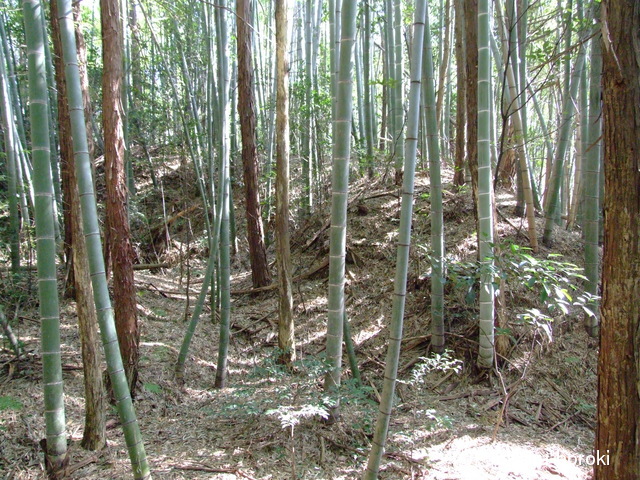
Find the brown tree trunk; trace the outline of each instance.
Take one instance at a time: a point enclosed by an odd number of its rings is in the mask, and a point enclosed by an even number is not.
[[[436,117],[438,129],[441,132],[445,131],[442,127],[442,116],[444,96],[445,90],[446,90],[445,83],[449,66],[450,46],[450,17],[451,11],[450,4],[451,0],[446,0],[444,8],[444,20],[445,24],[444,39],[442,50],[442,57],[439,70],[438,86],[436,104]]]
[[[237,34],[238,80],[238,110],[240,121],[242,144],[243,176],[245,191],[247,230],[253,287],[267,286],[271,281],[267,260],[259,198],[258,177],[258,159],[256,143],[256,120],[254,103],[252,55],[251,51],[252,41],[252,15],[251,0],[237,0],[236,4]]]
[[[72,184],[70,174],[75,176],[73,170],[73,149],[70,122],[67,104],[66,83],[64,67],[58,15],[57,0],[51,0],[50,5],[50,16],[51,34],[53,42],[53,57],[57,95],[58,133],[59,139],[62,198],[63,230],[63,249],[67,267],[64,290],[64,297],[72,299],[76,299],[74,267],[72,250],[73,244],[71,202],[72,190]]]
[[[133,269],[134,252],[132,247],[127,208],[127,189],[124,164],[124,143],[122,113],[121,88],[123,75],[122,60],[122,29],[120,21],[120,6],[118,0],[100,0],[101,15],[103,60],[102,88],[103,92],[103,120],[105,152],[106,215],[105,241],[110,252],[113,272],[113,299],[116,329],[122,358],[132,397],[134,396],[137,375],[139,336],[136,299]]]
[[[603,47],[603,94],[605,195],[604,202],[605,233],[602,278],[602,296],[600,338],[600,352],[598,366],[598,404],[595,453],[608,456],[595,464],[595,480],[636,480],[640,475],[640,364],[640,238],[640,70],[640,52],[633,48],[640,43],[640,11],[636,0],[603,0],[602,5]]]
[[[85,121],[87,136],[87,144],[92,167],[94,186],[94,191],[96,191],[95,186],[95,145],[92,125],[93,109],[89,92],[89,85],[87,69],[87,55],[86,44],[81,29],[76,26],[75,30],[76,44],[78,54],[79,72],[85,115]],[[77,26],[80,21],[80,1],[73,2],[73,10],[74,20]]]
[[[467,133],[466,137],[467,149],[467,158],[471,179],[474,207],[474,212],[477,212],[478,178],[477,140],[478,86],[478,43],[477,39],[478,33],[478,0],[464,0],[465,27],[466,57],[466,78],[467,82],[466,97]]]
[[[467,117],[466,112],[466,92],[467,86],[466,75],[466,56],[465,41],[464,0],[455,0],[454,6],[455,16],[455,44],[457,80],[456,121],[455,155],[454,166],[454,176],[453,181],[455,186],[462,186],[465,182],[465,148],[466,126]]]
[[[287,57],[288,47],[288,0],[276,0],[275,12],[276,22],[276,60],[277,82],[276,115],[276,249],[279,289],[279,323],[278,346],[281,352],[280,359],[282,363],[289,364],[295,360],[295,349],[291,268],[289,222],[289,114],[288,91],[288,74],[289,66]]]
[[[58,92],[58,115],[60,154],[62,171],[65,236],[65,245],[68,249],[73,267],[74,288],[82,352],[85,398],[85,421],[82,446],[90,450],[100,450],[106,443],[106,415],[104,386],[102,380],[97,316],[94,303],[88,261],[86,245],[84,237],[79,197],[73,161],[74,155],[71,133],[70,119],[67,104],[67,94],[58,17],[57,0],[51,0],[50,5],[51,13],[50,17],[54,51],[55,79]]]

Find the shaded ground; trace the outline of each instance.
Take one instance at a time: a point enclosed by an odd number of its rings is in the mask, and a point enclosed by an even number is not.
[[[388,322],[390,318],[399,201],[392,185],[363,183],[353,186],[349,212],[347,306],[364,386],[351,383],[346,360],[341,422],[328,426],[320,421],[327,282],[326,266],[296,283],[295,296],[299,366],[292,374],[275,365],[277,302],[275,290],[257,294],[241,294],[250,288],[246,244],[241,238],[232,267],[234,273],[229,388],[214,390],[218,327],[206,310],[192,344],[183,387],[174,383],[173,367],[185,328],[186,285],[189,278],[191,307],[199,290],[206,252],[196,241],[186,243],[187,215],[172,222],[173,234],[165,250],[152,221],[147,221],[147,238],[171,268],[136,272],[141,326],[141,387],[135,404],[154,478],[271,479],[358,479],[365,464],[375,422],[377,396],[381,393]],[[506,316],[512,336],[507,358],[500,362],[500,375],[482,376],[475,368],[477,330],[474,304],[464,302],[465,293],[449,285],[446,295],[449,357],[460,362],[461,373],[446,369],[417,373],[428,351],[430,320],[428,261],[424,246],[429,242],[428,178],[418,177],[414,231],[400,378],[381,479],[588,479],[590,467],[575,465],[592,452],[596,387],[596,342],[585,335],[579,317],[560,317],[553,324],[551,338],[538,329],[516,325],[516,314],[536,300],[518,284],[508,288]],[[22,304],[17,331],[28,354],[16,362],[5,348],[0,355],[0,397],[13,399],[0,405],[0,477],[11,479],[43,478],[43,457],[37,442],[44,436],[38,315],[34,305]],[[128,460],[115,411],[110,412],[108,449],[96,454],[79,449],[83,420],[82,374],[74,305],[64,304],[62,316],[68,434],[71,439],[72,465],[87,461],[70,478],[107,479],[131,478]],[[472,260],[476,248],[470,195],[445,192],[446,245],[452,260]],[[328,250],[324,215],[297,226],[294,238],[294,275],[304,275],[324,264]],[[527,241],[515,233],[521,220],[511,217],[510,195],[498,195],[499,234],[521,244]],[[556,249],[570,261],[581,264],[579,234],[565,232]],[[175,192],[167,191],[168,204],[175,212],[189,208]],[[35,281],[27,292],[35,296]]]

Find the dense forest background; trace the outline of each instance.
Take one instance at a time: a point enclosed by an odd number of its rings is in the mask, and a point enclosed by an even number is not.
[[[8,478],[407,478],[638,478],[638,338],[640,275],[640,131],[640,10],[634,1],[452,0],[343,0],[81,1],[5,0],[0,7],[0,83],[3,135],[0,168],[0,320],[4,332],[0,361],[0,471]]]

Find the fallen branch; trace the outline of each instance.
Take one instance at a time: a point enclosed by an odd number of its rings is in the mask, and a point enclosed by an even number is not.
[[[272,284],[262,287],[246,289],[236,290],[231,291],[231,295],[239,295],[252,294],[264,292],[273,290],[278,288],[278,283],[272,283]],[[320,264],[308,271],[303,274],[297,276],[292,279],[295,282],[308,278],[321,270],[325,268],[329,265],[328,257]]]
[[[379,198],[387,196],[391,196],[399,200],[398,189],[390,191],[377,193],[367,197],[363,198],[363,202],[364,201],[371,199]]]
[[[521,236],[529,242],[530,242],[528,235],[523,232],[522,231],[522,226],[518,227],[517,227],[499,210],[496,206],[496,211],[502,219],[516,231],[516,234]]]
[[[438,397],[438,401],[444,401],[453,400],[470,397],[481,396],[486,396],[493,395],[496,391],[492,389],[483,389],[481,390],[475,390],[467,392],[464,392],[452,395],[447,395]]]
[[[273,324],[268,317],[278,312],[278,309],[270,311],[261,317],[253,321],[248,325],[245,326],[234,332],[236,335],[243,332],[243,331],[247,330],[252,326],[262,321],[266,321],[269,325],[273,325]],[[254,330],[253,332],[251,332],[252,335],[256,333]],[[235,327],[235,324],[230,327],[232,328]]]
[[[339,443],[326,435],[320,434],[320,438],[326,440],[338,448],[355,453],[362,456],[366,456],[368,453],[364,450]],[[419,465],[424,465],[424,462],[413,458],[404,453],[398,452],[391,452],[386,452],[382,455],[386,458],[401,460],[411,463]]]
[[[575,412],[568,417],[565,421],[575,416],[581,420],[585,424],[589,426],[590,428],[595,429],[595,426],[580,410],[573,406],[574,402],[572,398],[550,379],[543,377],[546,382],[573,408],[575,409]]]
[[[100,452],[84,459],[77,463],[72,465],[67,466],[65,470],[65,477],[69,476],[77,470],[97,461],[102,456],[102,452]]]
[[[154,234],[154,236],[160,231],[166,227],[170,226],[170,225],[183,216],[192,212],[203,206],[199,204],[197,204],[190,207],[175,214],[166,220],[159,224],[158,224],[150,229]]]
[[[218,468],[205,466],[193,465],[172,465],[172,468],[176,470],[189,471],[197,471],[211,473],[224,473],[233,474],[245,478],[249,480],[256,480],[255,478],[245,473],[238,469],[234,468]]]
[[[133,270],[137,271],[142,270],[148,270],[164,268],[170,268],[172,264],[166,263],[158,263],[156,264],[134,264],[133,266]]]
[[[323,232],[330,227],[331,222],[329,218],[322,226],[314,235],[302,248],[303,252],[307,250],[319,237],[322,233]]]
[[[317,240],[322,233],[330,227],[331,223],[331,218],[328,218],[326,222],[322,226],[313,236],[310,240],[308,240],[302,248],[302,251],[306,251],[313,243],[317,241]],[[352,197],[348,202],[347,208],[349,208],[357,201],[358,201],[363,194],[367,189],[363,189]],[[386,191],[384,195],[387,195]],[[368,197],[371,198],[376,198],[374,197]]]

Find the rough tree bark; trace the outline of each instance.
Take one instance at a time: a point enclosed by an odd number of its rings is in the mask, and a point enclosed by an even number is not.
[[[467,88],[466,71],[466,56],[465,37],[464,0],[454,0],[455,24],[455,42],[457,85],[456,116],[455,160],[453,183],[458,187],[464,185],[465,181],[464,163],[465,159],[466,117],[466,92]]]
[[[466,56],[466,78],[467,82],[466,95],[466,104],[467,126],[466,124],[467,160],[471,178],[472,190],[474,205],[474,212],[478,211],[477,207],[478,201],[478,124],[477,120],[478,116],[478,0],[465,0],[464,5]]]
[[[93,299],[93,293],[89,271],[87,247],[85,243],[79,197],[73,159],[74,154],[72,140],[70,119],[67,107],[68,100],[58,16],[57,0],[51,0],[50,5],[51,12],[50,16],[54,51],[55,79],[58,92],[58,121],[63,193],[63,211],[65,215],[65,245],[68,249],[73,267],[73,290],[75,294],[83,363],[85,398],[85,422],[82,443],[83,447],[90,450],[100,450],[106,443],[106,416],[104,387],[102,379],[97,316]]]
[[[608,466],[599,461],[595,466],[595,480],[607,479],[626,480],[637,479],[640,468],[640,333],[640,198],[640,53],[637,49],[640,39],[640,11],[636,0],[604,0],[602,4],[603,52],[603,101],[605,194],[604,204],[605,230],[602,281],[603,296],[601,314],[600,353],[598,367],[598,406],[595,449],[597,454],[608,455]]]
[[[288,364],[295,360],[295,348],[290,245],[289,222],[289,119],[288,80],[289,64],[287,55],[289,34],[288,21],[289,2],[285,0],[277,0],[275,5],[276,37],[277,92],[276,103],[276,248],[279,288],[279,327],[278,346],[282,353],[280,359],[283,363]]]
[[[253,89],[252,42],[252,11],[251,0],[237,0],[236,5],[238,70],[238,111],[240,120],[242,144],[243,178],[245,189],[247,230],[253,286],[257,288],[268,285],[271,281],[266,255],[263,227],[260,209],[258,181],[258,158],[256,142],[256,127],[255,102]]]
[[[123,362],[132,397],[135,391],[139,352],[139,335],[133,266],[134,253],[130,238],[130,229],[127,208],[128,194],[125,175],[125,149],[123,129],[121,90],[123,74],[122,59],[122,25],[120,21],[120,0],[100,0],[102,35],[103,63],[102,87],[103,91],[103,123],[105,143],[106,217],[105,242],[110,253],[113,272],[113,294],[115,319],[118,339]]]

